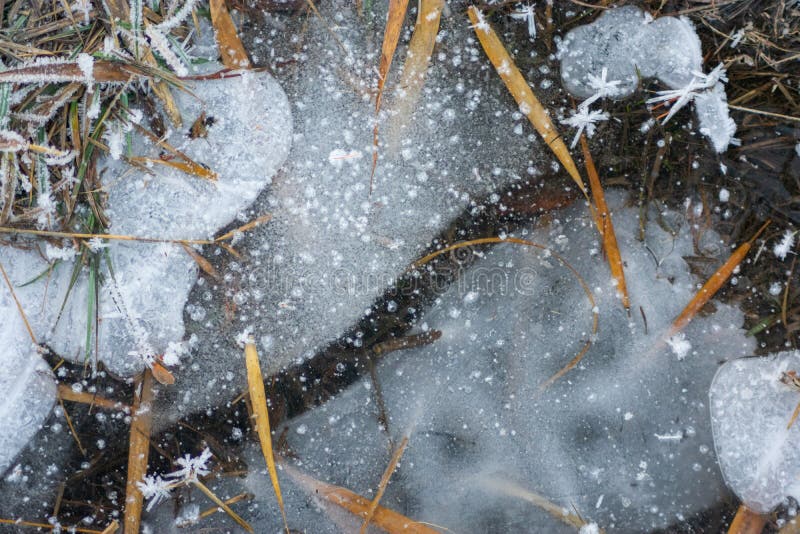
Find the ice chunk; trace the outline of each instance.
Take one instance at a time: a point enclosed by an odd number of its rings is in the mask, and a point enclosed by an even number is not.
[[[108,197],[107,214],[111,221],[110,233],[160,239],[206,239],[232,220],[254,200],[286,158],[291,141],[292,122],[288,102],[277,82],[267,73],[244,72],[221,80],[202,81],[186,87],[193,93],[179,92],[176,101],[188,126],[197,120],[208,120],[207,136],[189,136],[188,129],[174,132],[165,141],[198,163],[205,165],[220,175],[216,182],[192,176],[166,165],[153,164],[151,176],[109,159],[104,176]],[[199,271],[194,261],[178,245],[111,241],[107,248],[109,263],[103,257],[98,261],[99,296],[97,353],[112,373],[126,377],[141,371],[145,363],[141,356],[161,354],[184,337],[183,308]],[[20,260],[11,262],[10,269],[17,283],[25,282],[42,272],[49,271],[48,278],[20,292],[27,306],[49,311],[35,314],[37,329],[56,352],[72,361],[82,361],[95,350],[86,351],[86,336],[77,333],[87,332],[87,302],[89,278],[85,269],[70,289],[73,264],[64,260],[54,268],[28,253],[23,260],[13,251],[8,252]],[[140,138],[133,151],[157,161],[160,146],[145,146]],[[47,258],[69,260],[72,248],[54,250],[48,243]],[[66,300],[63,314],[56,314]]]
[[[728,362],[718,370],[710,390],[710,411],[715,445],[720,468],[728,485],[747,506],[757,512],[768,513],[788,495],[800,501],[800,450],[797,445],[800,434],[800,425],[787,426],[800,399],[800,383],[794,373],[800,370],[800,351],[793,351],[762,358],[749,358]]]
[[[566,35],[560,45],[558,55],[561,60],[561,78],[567,90],[575,96],[592,99],[597,92],[591,80],[605,70],[608,80],[620,81],[612,98],[620,99],[631,95],[638,86],[639,78],[657,78],[668,87],[675,90],[689,87],[701,77],[703,58],[700,41],[688,18],[662,17],[656,20],[632,5],[620,8],[607,10],[593,23],[575,28]],[[727,99],[722,83],[716,83],[693,95],[701,132],[709,138],[717,152],[724,152],[733,139],[736,127],[728,113]]]
[[[39,429],[52,408],[56,394],[56,385],[49,367],[36,351],[17,308],[5,283],[0,280],[0,365],[4,371],[0,375],[0,390],[2,394],[0,401],[0,475],[6,472],[17,455]]]

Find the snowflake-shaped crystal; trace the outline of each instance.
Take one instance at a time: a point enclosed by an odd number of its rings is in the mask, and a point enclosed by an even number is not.
[[[181,468],[166,475],[166,478],[175,479],[179,479],[185,481],[190,481],[195,480],[199,477],[207,475],[211,470],[206,466],[212,455],[210,450],[207,447],[197,458],[187,454],[182,458],[177,459],[175,463]]]
[[[589,138],[594,134],[597,122],[608,120],[609,113],[596,110],[590,110],[588,106],[580,105],[578,110],[574,111],[571,117],[560,120],[563,123],[578,129],[569,148],[574,148],[580,138],[580,136],[584,131]]]
[[[535,13],[534,4],[520,4],[515,11],[511,12],[511,17],[517,20],[522,20],[527,22],[527,28],[529,36],[532,39],[536,37]]]

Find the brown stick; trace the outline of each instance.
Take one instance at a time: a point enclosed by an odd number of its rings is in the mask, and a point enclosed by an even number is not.
[[[129,443],[128,472],[127,476],[125,510],[124,517],[124,534],[139,534],[143,504],[143,496],[136,483],[142,480],[147,471],[150,437],[152,426],[151,402],[153,397],[153,378],[149,369],[145,369],[134,397]]]

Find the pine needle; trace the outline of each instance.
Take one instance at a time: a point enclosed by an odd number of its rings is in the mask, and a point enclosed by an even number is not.
[[[603,189],[586,140],[582,134],[580,140],[593,199],[595,203],[595,220],[603,240],[604,248],[611,273],[617,284],[617,290],[621,297],[624,308],[629,312],[630,308],[630,301],[627,289],[622,261],[612,220],[606,202]]]
[[[674,321],[666,337],[671,337],[683,329],[728,280],[737,266],[743,261],[755,241],[772,222],[768,220],[761,227],[749,240],[737,248],[724,264],[710,277]]]
[[[283,467],[287,474],[308,492],[342,508],[358,517],[365,517],[371,504],[369,500],[347,489],[322,482],[307,475],[287,465]],[[439,534],[439,531],[415,521],[392,510],[379,505],[375,510],[372,520],[372,524],[392,534]]]
[[[592,335],[596,334],[598,329],[599,315],[591,289],[573,266],[568,263],[565,258],[543,245],[519,238],[509,237],[505,238],[495,237],[487,237],[455,243],[427,255],[414,263],[411,268],[418,268],[427,263],[438,256],[461,248],[484,244],[511,243],[535,248],[546,251],[568,269],[578,281],[587,297],[591,307],[592,319]],[[592,343],[591,339],[586,341],[579,353],[568,363],[539,386],[539,394],[547,388],[573,368],[582,360]]]
[[[65,401],[74,402],[107,409],[119,411],[127,411],[131,407],[121,402],[112,400],[95,394],[82,391],[77,392],[65,384],[59,384],[57,389],[59,398]]]
[[[568,525],[579,529],[588,523],[578,515],[567,511],[567,508],[559,506],[553,503],[545,497],[527,489],[510,480],[493,478],[488,478],[480,480],[482,485],[495,492],[522,500],[530,503],[545,511],[557,519]]]
[[[244,47],[239,37],[235,26],[228,10],[225,5],[224,0],[210,0],[209,5],[212,24],[215,30],[215,34],[223,65],[228,68],[235,69],[247,69],[252,66]]]
[[[399,37],[406,14],[408,4],[408,0],[389,0],[389,13],[384,35],[379,66],[379,75],[375,107],[375,124],[373,132],[373,157],[369,188],[369,194],[372,194],[374,177],[378,158],[378,138],[379,130],[378,117],[381,107],[384,89],[388,74],[399,39]]]
[[[366,534],[370,522],[373,518],[382,497],[387,487],[391,477],[404,453],[410,437],[404,436],[395,452],[393,454],[388,465],[383,474],[374,498],[370,503],[363,523],[360,529],[360,534]]]
[[[527,116],[529,120],[564,167],[588,201],[588,193],[573,159],[567,147],[550,118],[547,112],[534,94],[500,40],[490,25],[476,7],[470,6],[468,10],[468,15],[474,26],[476,34],[486,54],[519,106],[520,111]]]
[[[421,0],[415,28],[406,53],[406,58],[400,78],[397,86],[403,90],[393,102],[393,110],[389,120],[388,134],[389,140],[387,144],[392,150],[399,146],[411,118],[418,105],[425,78],[439,29],[441,14],[445,4],[444,0]]]
[[[283,520],[287,534],[289,530],[282,494],[277,473],[272,444],[270,424],[263,378],[256,347],[252,337],[245,343],[245,355],[249,393],[253,409],[253,417],[255,421],[255,429],[258,435],[264,457],[268,468],[269,474]]]
[[[254,531],[250,525],[236,513],[232,510],[228,504],[217,497],[207,486],[197,479],[193,479],[191,483],[200,490],[220,508],[228,514],[234,521],[248,532],[253,533]]]
[[[132,419],[130,429],[128,464],[124,519],[125,533],[138,533],[140,529],[143,504],[143,496],[137,485],[146,474],[149,454],[150,436],[152,428],[152,415],[151,406],[153,395],[153,378],[149,369],[145,369],[134,396]]]

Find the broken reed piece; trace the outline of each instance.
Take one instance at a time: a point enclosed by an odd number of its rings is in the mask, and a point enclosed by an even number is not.
[[[135,389],[130,430],[128,462],[124,519],[124,534],[138,534],[140,530],[144,497],[136,483],[143,479],[147,472],[150,438],[152,427],[152,414],[151,407],[153,396],[153,377],[151,371],[146,367]]]
[[[369,195],[371,196],[378,157],[379,126],[378,117],[381,107],[384,89],[388,74],[399,39],[400,34],[407,10],[408,0],[389,0],[389,9],[387,23],[385,28],[379,65],[379,74],[375,105],[375,123],[373,131],[373,153],[369,187]]]
[[[64,401],[75,402],[111,410],[124,411],[129,410],[130,406],[124,403],[105,398],[95,393],[90,393],[83,391],[76,391],[66,384],[58,384],[58,397]]]
[[[529,120],[551,150],[559,160],[585,197],[589,201],[588,192],[572,157],[567,147],[545,109],[536,97],[491,26],[484,18],[483,14],[474,6],[469,6],[468,15],[473,24],[477,36],[487,56],[518,105],[520,112],[527,116]]]
[[[287,534],[290,532],[287,519],[281,490],[278,478],[273,449],[265,389],[256,346],[253,338],[250,335],[246,341],[244,350],[248,384],[248,389],[253,412],[252,416],[263,454]]]
[[[730,277],[735,269],[745,258],[755,241],[772,222],[768,219],[749,240],[737,248],[725,262],[705,283],[674,321],[666,337],[671,337],[683,329],[718,291]]]
[[[311,477],[288,465],[284,465],[284,470],[288,476],[294,480],[296,484],[305,489],[308,493],[321,498],[361,518],[366,517],[371,503],[369,500],[347,489],[322,482]],[[379,527],[390,534],[440,534],[440,531],[432,528],[423,523],[417,522],[399,513],[385,507],[378,505],[375,509],[371,522],[375,526]]]
[[[445,4],[444,0],[420,0],[419,9],[412,37],[409,43],[403,68],[392,101],[392,111],[388,118],[386,147],[389,152],[396,152],[404,139],[414,112],[418,107],[427,72],[439,29],[441,14]]]
[[[235,26],[224,0],[209,0],[209,6],[211,19],[222,62],[225,67],[233,69],[250,69],[252,65],[245,49],[239,37]]]
[[[404,453],[410,437],[406,434],[392,456],[389,463],[382,476],[374,498],[370,503],[365,517],[360,530],[360,534],[366,534],[368,526],[374,515],[379,505],[380,501],[397,466]]]
[[[591,191],[595,204],[595,220],[603,240],[604,248],[611,273],[617,285],[617,289],[625,309],[630,313],[630,302],[625,279],[623,264],[611,216],[607,206],[603,190],[585,135],[581,134],[580,140]]]

